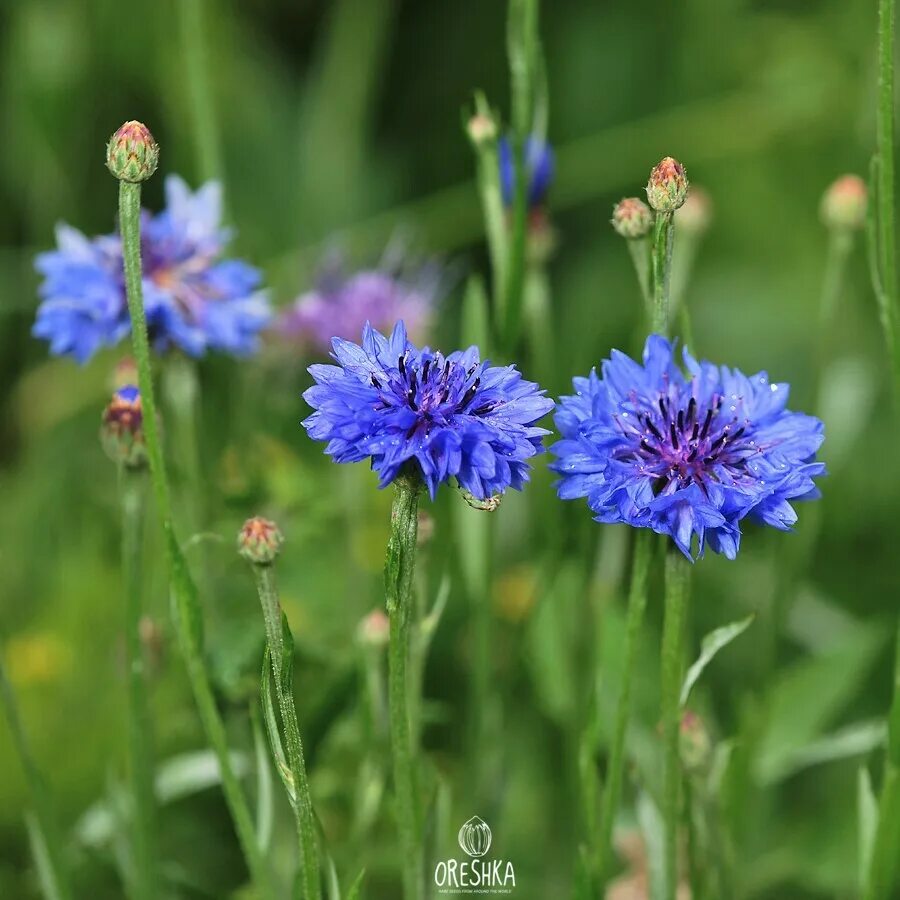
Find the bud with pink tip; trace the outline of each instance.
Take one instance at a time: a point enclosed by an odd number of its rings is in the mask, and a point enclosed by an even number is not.
[[[820,213],[823,224],[830,229],[849,231],[858,230],[864,226],[868,200],[868,192],[865,182],[858,176],[850,174],[841,177],[832,183],[823,196],[820,209]]]
[[[159,159],[159,148],[148,128],[138,121],[129,121],[122,125],[111,137],[107,146],[107,166],[111,173],[119,180],[131,183],[139,183],[151,177],[156,170]]]
[[[240,531],[237,538],[238,553],[254,565],[265,566],[271,565],[281,550],[284,538],[276,523],[258,516],[247,520]]]
[[[687,197],[689,185],[684,167],[678,161],[671,157],[665,157],[652,169],[646,190],[649,204],[656,212],[672,213],[683,205]]]
[[[471,142],[477,147],[486,145],[492,143],[497,140],[498,131],[496,123],[492,116],[483,112],[478,112],[471,116],[466,125],[466,129]]]
[[[148,459],[143,429],[143,418],[140,391],[133,385],[125,385],[115,391],[103,414],[100,435],[102,446],[110,459],[131,469],[140,469],[147,465]]]
[[[614,208],[611,223],[615,231],[621,236],[630,240],[642,238],[648,234],[652,226],[653,218],[652,212],[646,204],[637,197],[623,198]]]
[[[390,623],[387,615],[381,608],[376,608],[364,617],[358,625],[357,633],[359,642],[365,646],[375,648],[385,647],[389,641]]]

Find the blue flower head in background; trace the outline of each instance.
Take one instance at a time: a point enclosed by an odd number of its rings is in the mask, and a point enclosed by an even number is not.
[[[525,140],[525,162],[528,176],[527,195],[527,206],[531,209],[542,206],[554,176],[555,164],[554,155],[549,143],[533,134]],[[501,187],[504,204],[508,207],[512,205],[514,194],[514,169],[511,143],[507,137],[502,137],[499,142],[499,156]]]
[[[302,423],[313,439],[327,442],[326,453],[342,464],[371,459],[372,468],[379,474],[381,488],[393,481],[408,464],[416,466],[433,499],[439,484],[455,477],[462,488],[481,501],[512,487],[519,490],[528,479],[529,459],[543,451],[542,437],[550,432],[535,425],[554,405],[534,383],[524,380],[514,366],[496,367],[481,361],[476,347],[446,355],[410,344],[402,320],[388,338],[367,324],[360,345],[335,337],[332,354],[338,365],[312,365],[309,370],[316,382],[303,396],[315,412]]]
[[[209,350],[244,355],[255,351],[259,332],[269,321],[269,306],[264,294],[259,291],[261,274],[245,262],[220,258],[231,235],[221,227],[221,187],[212,182],[192,193],[182,179],[170,175],[165,182],[167,209],[156,215],[142,212],[142,251],[144,300],[151,341],[160,352],[174,346],[197,358]],[[32,334],[49,341],[53,355],[70,355],[83,364],[103,346],[115,345],[131,331],[125,292],[121,244],[118,234],[89,238],[70,226],[60,225],[57,230],[57,249],[37,256],[36,269],[45,277],[40,288],[41,301]]]
[[[825,467],[814,458],[825,436],[820,419],[786,410],[789,385],[771,382],[765,372],[748,377],[739,371],[695,360],[684,351],[685,374],[673,360],[673,348],[665,338],[651,335],[645,345],[643,366],[616,350],[601,366],[602,375],[574,379],[575,396],[561,398],[555,418],[562,438],[551,450],[559,458],[551,467],[562,476],[557,489],[562,500],[585,497],[597,521],[649,528],[671,537],[687,558],[693,558],[693,538],[697,535],[699,556],[707,545],[731,559],[737,555],[741,534],[740,523],[746,516],[786,532],[798,519],[789,501],[811,499],[820,496],[812,478],[824,474]]]

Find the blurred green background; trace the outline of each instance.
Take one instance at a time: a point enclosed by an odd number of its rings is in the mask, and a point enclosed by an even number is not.
[[[607,223],[614,201],[640,192],[652,164],[674,154],[712,197],[715,218],[687,292],[699,355],[792,382],[792,406],[824,416],[829,474],[820,504],[803,509],[795,536],[749,529],[738,561],[709,558],[696,568],[691,647],[711,628],[755,611],[755,624],[705,674],[695,699],[715,741],[735,741],[721,796],[740,897],[816,898],[853,896],[857,859],[856,779],[863,761],[878,779],[877,722],[889,703],[890,637],[897,611],[900,475],[880,331],[860,241],[830,332],[817,315],[827,246],[817,207],[824,188],[845,170],[865,174],[873,147],[875,4],[861,0],[688,0],[682,3],[566,0],[542,5],[541,26],[549,80],[550,138],[557,151],[557,178],[548,202],[559,241],[550,269],[556,365],[548,369],[526,350],[520,364],[556,396],[615,347],[637,351],[642,309],[626,250]],[[55,359],[29,334],[37,302],[33,254],[50,246],[59,219],[92,234],[113,228],[116,185],[103,166],[104,140],[126,118],[148,122],[162,148],[161,172],[179,172],[194,184],[221,165],[237,254],[260,266],[279,306],[309,287],[325,251],[338,246],[353,265],[375,265],[393,237],[449,263],[455,288],[443,299],[435,343],[456,344],[463,276],[487,266],[472,157],[460,118],[477,87],[508,112],[504,3],[411,0],[216,0],[201,8],[215,115],[199,135],[192,104],[198,64],[193,2],[122,3],[105,0],[25,0],[0,6],[0,640],[39,759],[54,789],[84,898],[119,898],[115,842],[85,811],[100,801],[114,804],[124,765],[122,645],[115,472],[95,439],[118,353],[103,353],[84,368]],[[359,711],[361,662],[354,636],[359,618],[379,604],[389,499],[366,470],[338,471],[299,429],[307,359],[279,348],[250,363],[209,358],[200,367],[205,538],[189,551],[205,565],[210,657],[236,746],[254,764],[247,710],[253,702],[264,633],[250,575],[233,550],[233,536],[246,516],[260,511],[278,518],[290,542],[279,573],[298,648],[298,694],[317,807],[343,879],[366,867],[368,898],[397,897],[393,825],[385,805],[363,839],[354,826],[367,754]],[[487,769],[504,777],[473,787],[466,725],[471,682],[472,604],[460,566],[458,497],[439,498],[424,577],[433,592],[446,575],[451,591],[426,671],[426,745],[439,774],[450,827],[434,837],[438,858],[454,854],[456,827],[476,812],[491,823],[495,852],[515,863],[520,898],[566,897],[578,845],[577,725],[589,688],[582,650],[585,606],[602,637],[604,731],[615,698],[623,603],[615,563],[623,534],[593,524],[582,505],[557,503],[543,461],[532,488],[500,510],[493,584],[495,715]],[[221,795],[181,758],[182,794],[164,807],[166,867],[180,897],[227,897],[243,883],[243,868]],[[203,740],[168,623],[163,570],[147,571],[148,604],[158,629],[154,701],[161,759],[203,749]],[[26,790],[4,727],[0,727],[0,898],[37,897],[23,824]],[[651,602],[633,745],[638,783],[651,771],[656,739],[658,604]],[[290,825],[276,779],[282,854],[291,853]],[[599,541],[597,578],[585,600],[581,573]],[[145,205],[161,207],[162,178],[146,185]],[[184,459],[172,454],[177,477],[186,478]]]

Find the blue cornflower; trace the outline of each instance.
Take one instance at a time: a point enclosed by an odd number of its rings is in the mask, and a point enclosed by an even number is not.
[[[527,137],[525,144],[525,162],[528,175],[527,204],[530,209],[540,206],[544,201],[554,176],[555,161],[551,146],[541,138],[534,135]],[[501,137],[499,144],[499,157],[501,184],[503,201],[506,206],[512,206],[514,194],[514,170],[511,144],[507,137]]]
[[[210,182],[193,194],[178,176],[168,176],[165,185],[167,208],[157,215],[142,212],[142,251],[144,300],[151,340],[159,351],[175,346],[196,357],[211,349],[242,355],[255,351],[259,331],[269,322],[269,308],[265,295],[258,290],[262,278],[258,270],[241,261],[220,258],[231,235],[221,227],[221,187]],[[49,341],[53,355],[69,355],[84,363],[101,347],[118,343],[131,331],[124,285],[121,242],[117,234],[89,239],[71,226],[62,225],[57,228],[57,249],[37,256],[36,269],[45,277],[40,289],[41,302],[32,334]]]
[[[697,361],[684,350],[685,375],[673,360],[673,348],[664,337],[649,336],[644,349],[643,366],[617,350],[601,364],[602,377],[574,378],[575,396],[561,398],[555,419],[563,438],[551,450],[559,459],[551,467],[562,475],[557,487],[561,499],[585,497],[597,521],[643,527],[671,536],[681,551],[691,559],[694,534],[698,539],[698,556],[707,544],[715,551],[734,559],[740,546],[740,521],[746,516],[781,530],[789,530],[798,518],[789,501],[813,499],[820,495],[812,479],[826,470],[814,457],[824,438],[822,421],[814,417],[786,410],[789,385],[771,382],[765,372],[748,377],[737,370]]]
[[[408,341],[404,322],[399,321],[389,338],[367,325],[363,331],[362,346],[334,337],[332,354],[338,365],[311,365],[309,371],[317,383],[302,395],[315,412],[302,423],[313,439],[327,442],[326,452],[340,463],[358,462],[370,456],[372,467],[379,475],[381,488],[394,480],[405,466],[414,464],[433,498],[439,484],[455,476],[460,486],[482,501],[511,487],[519,490],[528,479],[528,459],[543,451],[542,437],[550,432],[535,425],[555,405],[535,383],[524,380],[514,366],[496,367],[480,360],[477,347],[444,355],[428,348],[418,349]]]

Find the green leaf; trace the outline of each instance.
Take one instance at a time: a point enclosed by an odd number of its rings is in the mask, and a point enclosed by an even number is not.
[[[859,884],[861,892],[865,890],[870,869],[879,814],[877,801],[871,781],[871,776],[867,767],[863,765],[858,769],[857,790],[858,835],[859,859]]]
[[[291,803],[295,802],[296,796],[293,776],[285,754],[280,732],[280,727],[272,692],[272,675],[270,669],[270,657],[269,648],[265,647],[261,679],[261,696],[264,721],[276,767],[288,793]]]
[[[718,628],[707,634],[702,640],[700,656],[687,672],[680,697],[680,705],[685,705],[693,688],[703,671],[717,653],[747,629],[753,621],[754,616],[752,615],[744,619]]]
[[[882,719],[855,723],[811,742],[780,758],[777,766],[771,766],[763,772],[763,783],[771,784],[810,766],[839,760],[867,753],[883,745],[886,738],[886,725]]]
[[[675,894],[675,887],[668,888],[664,860],[665,828],[663,819],[658,808],[648,793],[642,790],[637,801],[637,816],[641,831],[644,839],[650,884],[650,900],[663,900]]]
[[[346,897],[346,900],[360,900],[362,894],[362,890],[365,874],[365,869],[362,869],[359,873],[354,881],[351,885]]]
[[[257,783],[256,837],[261,850],[266,851],[270,848],[272,838],[274,822],[274,807],[271,772],[266,744],[260,725],[258,714],[254,708],[251,717]]]
[[[29,812],[25,818],[26,826],[32,855],[37,871],[41,892],[46,900],[62,900],[65,896],[63,889],[57,878],[47,840],[39,822],[36,816]]]

